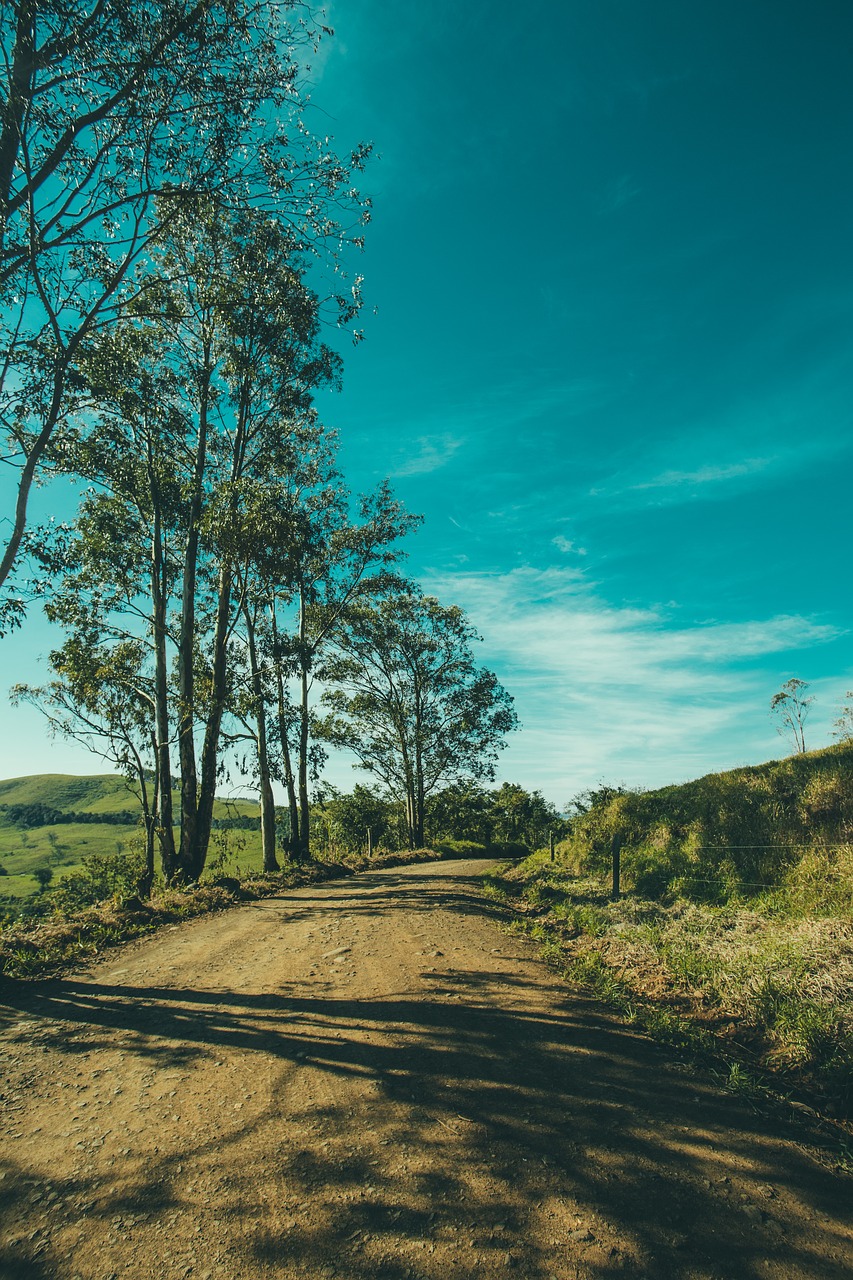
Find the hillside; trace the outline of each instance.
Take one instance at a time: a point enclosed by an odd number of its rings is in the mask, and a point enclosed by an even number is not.
[[[0,806],[13,805],[40,804],[65,812],[114,813],[133,809],[138,802],[130,784],[120,775],[108,774],[81,776],[58,774],[39,774],[0,781]]]
[[[621,792],[605,788],[589,796],[553,862],[544,850],[496,877],[494,893],[515,905],[524,927],[542,941],[559,968],[655,1034],[722,1065],[738,1088],[767,1077],[799,1090],[833,1115],[851,1114],[853,1104],[853,743],[646,792]],[[613,901],[610,875],[614,837],[623,840],[621,897]]]
[[[0,895],[16,898],[27,897],[38,889],[33,873],[40,868],[51,868],[55,883],[79,867],[84,856],[106,856],[129,850],[140,839],[135,816],[140,806],[131,785],[119,774],[80,775],[40,774],[0,781]],[[214,820],[257,815],[257,806],[250,801],[217,799],[214,811]],[[16,807],[39,806],[67,815],[79,816],[82,821],[24,822]],[[247,865],[254,865],[258,840],[255,832],[241,832],[232,842]],[[103,815],[104,822],[92,821],[89,815]],[[174,799],[176,810],[181,800],[176,792]]]
[[[619,835],[624,842],[623,867],[629,883],[643,892],[654,893],[672,887],[696,897],[725,897],[732,892],[771,888],[781,883],[804,856],[849,844],[853,830],[853,744],[847,743],[773,762],[707,775],[695,781],[645,792],[599,792],[588,809],[574,817],[570,838],[561,846],[563,857],[585,871],[604,870],[609,864],[612,837]]]

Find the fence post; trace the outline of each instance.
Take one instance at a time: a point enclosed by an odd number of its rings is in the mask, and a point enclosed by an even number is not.
[[[369,858],[372,857],[373,850],[372,843],[372,830],[371,826],[366,828],[367,838],[367,854]]]
[[[617,833],[612,838],[611,844],[612,862],[612,901],[618,901],[620,897],[620,857],[623,841],[623,837]]]
[[[555,857],[555,845],[553,829],[549,830],[549,847],[550,861],[554,863]]]

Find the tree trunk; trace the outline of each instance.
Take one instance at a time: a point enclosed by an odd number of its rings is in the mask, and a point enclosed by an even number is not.
[[[407,778],[406,785],[406,812],[407,836],[409,848],[413,850],[418,847],[416,841],[416,812],[414,788],[411,778]]]
[[[288,731],[286,708],[287,704],[278,639],[278,634],[275,610],[275,598],[270,606],[276,679],[277,701],[277,717],[285,787],[287,793],[290,827],[288,851],[292,857],[298,857],[299,845],[299,813]]]
[[[194,882],[200,877],[205,865],[211,833],[217,774],[219,739],[226,698],[227,670],[227,647],[230,620],[232,575],[230,566],[224,563],[220,571],[216,624],[214,640],[210,704],[201,755],[201,774],[196,815],[195,837],[189,869]]]
[[[415,729],[413,795],[414,807],[414,848],[424,848],[424,825],[425,793],[421,739],[420,733],[423,711],[421,702],[419,685],[416,679],[415,684],[415,710],[416,718]]]
[[[0,251],[4,250],[12,182],[21,143],[21,130],[26,109],[32,98],[32,81],[35,65],[35,26],[36,0],[20,0],[18,11],[9,84],[9,94],[2,112],[2,129],[0,133]]]
[[[181,777],[181,826],[177,873],[181,879],[195,879],[194,869],[199,845],[198,826],[198,786],[194,734],[195,705],[194,688],[195,599],[203,494],[203,481],[206,462],[209,393],[212,370],[210,363],[210,342],[204,344],[202,375],[200,379],[199,424],[193,475],[193,485],[186,538],[178,653],[178,677],[179,695],[178,736]]]
[[[259,775],[261,831],[261,838],[264,872],[274,872],[280,870],[276,855],[275,806],[271,782],[267,741],[267,724],[265,700],[257,654],[255,622],[246,599],[244,597],[243,612],[247,629],[248,648],[256,724],[256,744]]]
[[[154,853],[159,817],[159,775],[155,769],[152,803],[149,807],[144,778],[144,771],[140,769],[140,776],[142,789],[145,832],[145,870],[137,884],[138,895],[144,899],[149,899],[153,885],[155,870],[155,857]],[[156,731],[152,736],[152,744],[156,752],[157,738]]]
[[[175,873],[177,857],[175,849],[170,748],[169,743],[170,733],[168,704],[167,609],[161,514],[149,440],[149,459],[148,474],[154,508],[151,555],[152,628],[155,657],[155,765],[156,785],[159,795],[159,836],[163,874],[166,884],[170,883]]]
[[[310,856],[310,812],[308,786],[308,755],[309,733],[308,690],[309,685],[307,669],[303,666],[301,674],[301,690],[300,703],[298,773],[299,825],[298,859],[305,862]]]
[[[310,814],[308,784],[309,708],[308,704],[310,656],[306,650],[307,626],[304,590],[300,583],[299,653],[300,675],[299,736],[298,759],[299,833],[298,847],[298,861],[306,861],[310,856]]]

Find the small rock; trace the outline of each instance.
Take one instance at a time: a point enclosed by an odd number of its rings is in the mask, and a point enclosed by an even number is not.
[[[586,1242],[591,1241],[595,1238],[590,1230],[584,1227],[580,1227],[570,1231],[569,1235],[571,1239],[581,1242]]]

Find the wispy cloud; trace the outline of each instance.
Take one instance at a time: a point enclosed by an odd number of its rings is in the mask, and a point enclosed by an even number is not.
[[[396,464],[392,471],[393,477],[399,477],[430,473],[447,465],[464,443],[462,438],[445,433],[440,435],[422,435],[415,438],[408,447],[404,458]]]
[[[693,487],[720,483],[756,474],[765,470],[774,463],[774,458],[749,458],[739,462],[704,465],[692,470],[681,470],[671,469],[630,486],[635,490],[673,488],[686,486]]]
[[[766,709],[776,676],[766,672],[777,656],[829,643],[841,634],[839,628],[805,617],[782,615],[739,623],[711,621],[691,626],[680,625],[663,610],[614,606],[602,598],[580,572],[569,567],[542,569],[526,567],[499,574],[458,573],[429,579],[427,589],[464,606],[485,639],[482,661],[494,668],[515,697],[523,729],[505,755],[501,772],[562,798],[602,777],[646,785],[658,785],[733,764],[730,742],[752,745],[757,760],[771,754],[776,743]]]

